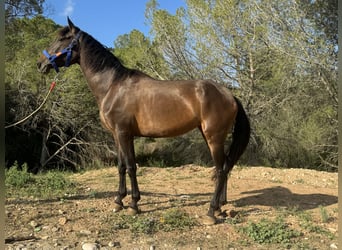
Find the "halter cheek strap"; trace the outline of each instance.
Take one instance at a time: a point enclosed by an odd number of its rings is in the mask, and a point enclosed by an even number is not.
[[[55,61],[57,58],[65,54],[66,54],[66,61],[64,66],[69,68],[72,55],[72,50],[75,45],[76,45],[81,34],[81,31],[79,31],[75,37],[67,47],[61,51],[56,53],[56,54],[51,55],[46,51],[48,50],[43,50],[43,53],[49,61],[57,73],[59,72],[59,69]]]

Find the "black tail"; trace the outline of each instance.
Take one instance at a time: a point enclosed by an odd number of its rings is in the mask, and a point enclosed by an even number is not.
[[[240,101],[235,97],[234,98],[238,107],[238,112],[236,118],[233,132],[232,137],[232,144],[231,144],[229,152],[227,156],[228,169],[231,169],[236,163],[242,154],[245,150],[248,144],[250,136],[250,124],[248,118],[242,105]]]

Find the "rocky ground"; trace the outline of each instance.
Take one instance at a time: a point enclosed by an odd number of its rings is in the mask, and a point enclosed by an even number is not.
[[[206,214],[213,190],[212,169],[191,165],[175,168],[167,168],[139,167],[138,172],[138,180],[142,194],[140,204],[141,214],[133,218],[125,215],[125,209],[118,214],[113,213],[113,201],[118,183],[117,169],[113,167],[73,175],[69,177],[78,184],[78,193],[46,200],[23,197],[19,198],[8,197],[6,201],[6,249],[231,249],[337,249],[337,174],[300,169],[275,169],[263,167],[236,167],[231,174],[228,185],[228,204],[223,207],[228,217],[219,220],[215,226],[205,226],[200,223],[201,217]],[[287,226],[301,233],[291,240],[291,244],[260,243],[247,236],[240,229],[245,228],[264,219],[272,220],[283,215]],[[165,225],[166,215],[175,210],[184,212],[191,219],[192,225],[178,224],[167,230],[155,226]],[[129,197],[126,197],[125,204],[129,203]],[[155,230],[148,231],[149,226]]]

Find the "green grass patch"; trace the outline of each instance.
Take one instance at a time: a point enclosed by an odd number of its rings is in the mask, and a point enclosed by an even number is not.
[[[193,218],[192,218],[185,212],[179,209],[170,209],[164,213],[160,218],[159,222],[160,226],[163,231],[186,230],[191,228],[196,225],[196,223]]]
[[[267,246],[270,250],[274,246],[280,246],[286,249],[319,249],[313,246],[321,245],[321,240],[332,240],[337,237],[320,223],[328,222],[331,218],[327,210],[323,207],[319,207],[321,218],[321,220],[315,221],[311,212],[298,209],[297,207],[282,209],[284,208],[279,208],[276,212],[274,219],[264,217],[254,222],[250,221],[246,223],[238,218],[231,218],[226,220],[226,223],[232,224],[236,230],[242,237],[240,244],[245,246],[249,246],[256,243]],[[245,214],[243,218],[248,221]],[[289,218],[290,223],[286,222]]]
[[[9,198],[21,198],[25,197],[44,198],[42,199],[50,198],[54,198],[66,195],[67,194],[71,194],[76,192],[76,184],[68,179],[65,173],[55,171],[51,171],[34,175],[28,172],[27,164],[23,164],[20,168],[16,162],[13,166],[5,171],[5,176],[6,196]]]
[[[112,223],[111,227],[113,231],[120,230],[129,229],[132,233],[137,235],[142,234],[151,235],[159,231],[169,232],[172,231],[179,231],[188,230],[197,225],[197,222],[181,209],[170,209],[162,213],[155,213],[141,214],[137,216],[132,216],[121,214],[114,214],[108,218],[105,219],[104,223]]]
[[[329,213],[328,212],[325,207],[321,206],[319,206],[320,216],[321,214],[321,219],[323,223],[328,223],[330,219]]]
[[[320,225],[317,224],[319,223],[315,223],[313,219],[311,214],[307,212],[302,212],[298,214],[298,216],[301,229],[302,228],[307,232],[310,234],[314,233],[321,236],[325,236],[329,238],[330,239],[334,239],[335,237],[331,232]],[[327,213],[325,209],[323,210],[321,206],[320,208],[320,212],[324,214],[320,216],[323,216],[322,220],[328,220],[328,215],[325,213]]]
[[[287,247],[291,246],[292,239],[300,236],[301,234],[300,232],[289,227],[289,225],[285,222],[283,217],[278,216],[273,220],[263,218],[257,222],[249,222],[246,226],[242,227],[239,231],[254,241],[260,244],[280,244]]]

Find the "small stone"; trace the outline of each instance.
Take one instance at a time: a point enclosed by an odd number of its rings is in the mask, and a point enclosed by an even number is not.
[[[30,223],[30,226],[34,228],[38,226],[38,223],[37,222],[32,220]]]
[[[149,249],[150,250],[155,250],[157,248],[153,245],[151,245]]]
[[[60,217],[58,221],[60,225],[65,225],[67,221],[67,218],[65,217],[61,217],[61,219]]]
[[[98,245],[99,244],[93,243],[84,243],[82,246],[82,250],[96,250],[100,249]]]
[[[182,195],[181,194],[180,199],[186,200],[189,200],[191,198],[190,195]]]
[[[333,249],[338,249],[337,245],[335,243],[331,243],[333,244],[330,244],[330,248]]]
[[[90,235],[91,233],[91,231],[87,230],[81,230],[80,232],[81,234]]]

